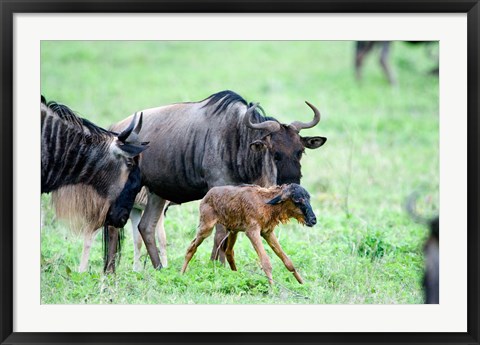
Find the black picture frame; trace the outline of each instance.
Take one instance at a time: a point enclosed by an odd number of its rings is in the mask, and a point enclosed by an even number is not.
[[[1,145],[0,194],[1,198],[0,217],[1,223],[0,236],[1,256],[0,275],[0,339],[2,344],[48,344],[52,343],[98,344],[115,343],[128,344],[231,343],[244,344],[293,343],[370,344],[374,343],[417,344],[479,344],[479,238],[478,234],[479,228],[479,140],[480,129],[479,122],[479,26],[480,5],[478,0],[445,0],[401,1],[371,0],[367,1],[339,0],[317,0],[283,1],[255,0],[221,2],[214,0],[189,1],[175,0],[165,1],[159,0],[141,1],[127,0],[123,1],[93,0],[74,1],[60,0],[40,0],[36,1],[0,0],[1,20],[1,84],[0,101],[2,113],[0,117]],[[15,13],[81,13],[121,13],[142,13],[147,12],[172,13],[176,12],[203,13],[225,13],[229,12],[246,13],[382,13],[467,13],[468,43],[468,223],[468,305],[467,332],[463,333],[256,333],[232,333],[227,335],[220,333],[24,333],[13,332],[13,200],[13,112],[13,17]]]

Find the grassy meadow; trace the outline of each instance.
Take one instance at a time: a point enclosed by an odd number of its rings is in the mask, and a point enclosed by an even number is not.
[[[165,223],[167,233],[169,266],[159,271],[154,271],[144,247],[142,258],[145,263],[143,272],[133,272],[133,251],[130,222],[126,226],[122,257],[115,276],[102,274],[102,241],[99,233],[91,252],[90,265],[88,273],[77,272],[84,239],[55,219],[49,195],[42,195],[43,225],[41,232],[41,303],[46,304],[402,304],[422,303],[423,243],[427,236],[427,228],[411,221],[405,210],[405,200],[415,189],[423,192],[418,208],[427,215],[438,211],[439,171],[439,106],[438,77],[428,73],[437,66],[438,45],[434,44],[429,48],[394,42],[391,53],[391,64],[398,81],[396,86],[389,86],[378,63],[378,50],[367,57],[361,85],[354,78],[354,42],[288,41],[264,42],[211,42],[43,41],[41,47],[41,92],[47,99],[68,105],[82,116],[105,128],[139,110],[177,102],[201,100],[216,92],[227,89],[237,92],[248,101],[260,102],[266,113],[285,123],[295,120],[310,121],[313,114],[303,101],[307,100],[319,108],[323,119],[315,128],[302,131],[303,136],[319,135],[328,137],[327,144],[316,150],[308,151],[302,160],[302,184],[310,193],[312,206],[317,216],[317,225],[312,228],[303,227],[295,222],[279,226],[276,231],[282,246],[304,279],[305,284],[301,286],[264,242],[272,262],[275,287],[270,289],[253,248],[244,234],[239,235],[235,250],[238,272],[210,261],[213,235],[200,246],[185,275],[179,273],[189,243],[194,237],[198,220],[198,201],[169,208]]]

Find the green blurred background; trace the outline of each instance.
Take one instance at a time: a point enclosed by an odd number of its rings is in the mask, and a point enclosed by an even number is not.
[[[313,114],[303,101],[312,102],[321,111],[322,121],[315,128],[302,131],[302,135],[322,135],[329,139],[321,149],[307,152],[302,161],[303,185],[310,192],[318,223],[311,229],[292,222],[277,229],[281,244],[304,278],[305,284],[300,286],[277,257],[267,248],[273,264],[273,278],[279,283],[270,291],[253,249],[245,236],[239,236],[236,248],[238,273],[209,261],[213,241],[210,237],[199,249],[183,277],[179,272],[187,246],[194,236],[198,219],[198,201],[170,208],[165,223],[168,241],[169,267],[157,272],[153,270],[144,249],[145,270],[140,273],[132,272],[133,247],[128,223],[121,262],[115,275],[102,275],[102,250],[99,235],[91,252],[90,272],[77,274],[83,239],[71,233],[66,226],[55,220],[49,196],[41,196],[45,217],[42,229],[41,262],[41,303],[153,303],[254,303],[283,304],[289,303],[332,304],[372,303],[379,304],[404,303],[422,303],[423,243],[428,233],[426,228],[413,222],[405,211],[405,200],[412,191],[422,191],[418,209],[425,214],[434,214],[438,209],[439,173],[439,105],[438,76],[430,73],[438,64],[438,43],[413,46],[403,42],[392,42],[390,63],[398,85],[389,85],[378,62],[380,52],[376,49],[366,58],[362,83],[356,82],[354,67],[355,41],[43,41],[41,45],[41,90],[46,99],[65,104],[98,125],[106,127],[139,110],[177,102],[201,100],[216,92],[227,89],[235,91],[248,101],[259,102],[268,114],[285,123],[295,120],[309,121]]]

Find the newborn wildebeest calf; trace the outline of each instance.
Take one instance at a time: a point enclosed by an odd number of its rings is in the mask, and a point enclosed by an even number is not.
[[[280,222],[285,223],[291,218],[295,218],[300,223],[310,227],[316,224],[316,218],[310,204],[310,196],[304,188],[297,184],[289,184],[267,188],[251,185],[213,187],[200,202],[200,220],[196,237],[189,246],[181,272],[184,273],[197,248],[212,232],[213,228],[217,223],[223,225],[228,231],[227,246],[225,254],[228,262],[232,270],[236,271],[233,248],[239,231],[244,231],[250,240],[260,259],[261,265],[267,276],[270,284],[273,284],[271,263],[262,244],[261,237],[265,239],[275,253],[283,262],[288,270],[292,272],[299,283],[304,283],[291,261],[282,249],[273,231]]]

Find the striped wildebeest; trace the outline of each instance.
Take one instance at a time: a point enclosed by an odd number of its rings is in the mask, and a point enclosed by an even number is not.
[[[75,232],[83,235],[84,239],[82,252],[78,271],[83,272],[87,270],[89,261],[90,251],[95,236],[99,230],[103,227],[104,249],[108,249],[104,254],[104,271],[115,271],[116,251],[120,252],[121,243],[118,239],[119,232],[110,226],[106,230],[104,226],[104,217],[105,202],[87,186],[83,185],[70,185],[59,188],[52,193],[52,200],[56,209],[57,215],[61,218],[69,219],[71,208],[79,209],[82,215],[80,222],[70,222],[70,229]],[[144,186],[136,195],[133,206],[130,212],[130,217],[132,225],[134,248],[134,271],[141,271],[140,255],[143,242],[138,231],[138,225],[147,202],[147,192]],[[161,255],[162,265],[166,266],[167,261],[165,255]],[[166,239],[159,237],[159,243],[166,244]],[[160,247],[160,254],[165,252],[164,248]],[[164,225],[160,220],[156,226]],[[166,233],[158,231],[160,237]],[[108,246],[113,246],[109,252]],[[119,198],[119,200],[124,200],[124,198]]]
[[[416,205],[417,193],[413,193],[409,198],[407,204],[407,210],[408,212],[415,222],[429,226],[429,236],[424,246],[425,264],[425,268],[423,280],[423,286],[425,293],[425,304],[439,304],[439,216],[428,218],[419,214],[416,209]]]
[[[118,134],[101,128],[87,120],[79,117],[69,107],[53,102],[47,103],[42,95],[41,100],[41,193],[49,193],[63,187],[81,184],[85,186],[96,200],[103,200],[96,206],[104,224],[122,228],[127,220],[136,195],[141,187],[140,172],[138,166],[138,155],[147,148],[148,143],[139,141],[138,136],[142,126],[142,115],[135,115],[125,130]],[[58,204],[57,213],[74,217],[84,217],[81,213],[87,200],[82,199],[63,204]]]
[[[154,267],[160,269],[161,263],[155,241],[155,229],[167,200],[179,204],[200,199],[214,186],[248,184],[256,184],[262,186],[289,183],[300,183],[301,173],[300,161],[305,149],[316,149],[323,145],[327,139],[319,136],[303,137],[298,133],[303,129],[312,128],[320,122],[320,113],[316,107],[306,102],[315,114],[312,121],[305,123],[295,121],[290,124],[283,124],[273,118],[262,115],[258,110],[264,111],[256,104],[248,103],[239,95],[231,91],[222,91],[198,102],[180,103],[144,110],[144,129],[139,135],[141,140],[150,142],[150,149],[144,153],[140,166],[143,182],[149,191],[147,204],[139,225],[139,229]],[[220,245],[227,234],[223,226],[217,226],[214,247],[212,251],[212,259],[225,260],[224,245]],[[113,130],[121,130],[131,121],[131,116],[112,127]]]

